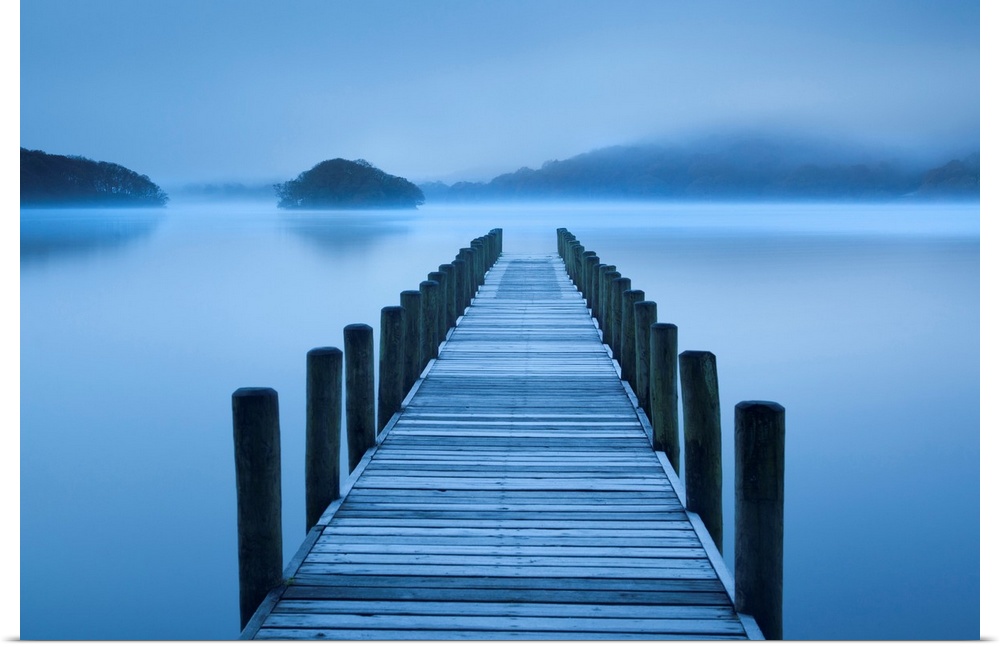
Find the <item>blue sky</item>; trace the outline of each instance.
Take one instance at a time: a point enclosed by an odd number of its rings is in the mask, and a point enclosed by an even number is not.
[[[792,128],[835,139],[855,139],[947,155],[975,145],[979,137],[979,3],[966,0],[856,0],[543,1],[463,2],[452,0],[338,2],[330,0],[32,0],[20,6],[20,146],[120,163],[160,182],[286,179],[329,157],[364,158],[388,172],[417,180],[477,179],[610,145],[731,128]]]

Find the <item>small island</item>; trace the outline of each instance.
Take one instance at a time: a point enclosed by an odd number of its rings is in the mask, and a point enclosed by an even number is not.
[[[278,207],[290,209],[355,209],[378,208],[415,208],[424,202],[424,195],[420,188],[403,178],[389,175],[362,159],[352,161],[339,158],[321,162],[308,171],[303,172],[295,179],[274,186],[279,201]]]
[[[20,206],[52,207],[57,206],[126,206],[130,207],[163,206],[169,199],[166,193],[146,176],[114,163],[96,161],[80,156],[68,156],[49,154],[39,150],[20,148]]]

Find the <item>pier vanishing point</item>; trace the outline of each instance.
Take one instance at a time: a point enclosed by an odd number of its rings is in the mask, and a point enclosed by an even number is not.
[[[272,557],[268,582],[244,611],[243,639],[595,640],[734,639],[780,637],[780,551],[760,568],[778,570],[778,620],[755,617],[756,589],[746,589],[739,606],[737,588],[702,517],[687,507],[685,491],[667,452],[654,450],[647,377],[637,397],[633,355],[628,379],[599,325],[597,262],[583,263],[582,246],[560,229],[560,253],[529,255],[501,253],[499,233],[493,245],[473,246],[484,255],[477,281],[474,258],[454,267],[472,279],[453,280],[454,324],[424,363],[418,377],[408,379],[401,353],[402,389],[386,423],[356,453],[351,472],[335,491],[291,562],[275,577]],[[260,389],[242,389],[234,394],[234,432],[239,440],[238,398],[257,396]],[[421,337],[442,324],[427,320],[426,299]],[[251,546],[259,541],[241,536],[241,563]],[[351,408],[351,368],[347,366],[347,407]],[[774,403],[750,402],[742,405],[779,409]],[[448,321],[448,308],[442,304],[439,315]]]

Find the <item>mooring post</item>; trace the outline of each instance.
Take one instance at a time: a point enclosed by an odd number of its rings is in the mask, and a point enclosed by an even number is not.
[[[419,290],[405,290],[400,293],[400,303],[403,310],[403,341],[402,345],[403,383],[402,389],[404,398],[418,378],[422,369],[421,360],[421,298]]]
[[[762,401],[743,401],[735,406],[735,451],[736,459],[735,482],[736,493],[735,508],[736,533],[735,540],[735,597],[736,611],[754,616],[766,640],[780,640],[783,636],[783,529],[785,409],[777,403]]]
[[[594,287],[594,278],[600,263],[600,258],[596,255],[585,257],[585,272],[584,287],[583,291],[586,299],[586,304],[589,309],[593,310],[595,300]]]
[[[609,272],[614,272],[616,268],[612,265],[605,263],[601,263],[597,268],[597,277],[594,286],[594,293],[597,297],[597,301],[594,305],[593,314],[598,326],[601,330],[602,340],[604,332],[604,311],[607,305],[607,295],[604,286],[605,278]]]
[[[680,474],[680,457],[677,370],[678,355],[677,326],[670,323],[654,323],[650,329],[650,398],[651,420],[654,434],[653,441],[653,450],[664,452],[676,473]]]
[[[350,324],[344,328],[345,385],[346,397],[346,431],[348,450],[348,471],[352,473],[367,450],[375,445],[376,436],[375,423],[375,390],[374,367],[373,328],[366,324]]]
[[[685,483],[688,509],[700,515],[715,544],[721,553],[723,540],[722,495],[721,428],[718,383],[715,355],[707,351],[685,351],[679,355],[679,363],[683,410],[684,432]]]
[[[465,288],[464,307],[469,307],[476,293],[475,273],[474,264],[474,251],[470,246],[459,250],[459,258],[465,261],[465,268],[466,272],[465,279]]]
[[[621,336],[620,348],[621,352],[620,364],[621,370],[621,379],[629,383],[638,398],[638,392],[636,386],[635,375],[637,358],[635,341],[636,337],[635,304],[644,300],[645,296],[644,291],[630,289],[622,293]]]
[[[574,283],[578,290],[582,292],[582,275],[583,255],[587,249],[581,244],[577,244],[573,249]]]
[[[635,335],[634,348],[635,359],[634,372],[634,389],[640,406],[647,414],[651,416],[650,387],[650,331],[657,318],[657,307],[654,301],[641,300],[634,304],[634,317]]]
[[[603,343],[611,348],[611,341],[613,298],[612,282],[621,277],[621,273],[615,270],[615,266],[611,265],[609,271],[605,271],[601,290],[602,312],[601,327]]]
[[[569,243],[567,250],[567,257],[565,263],[573,285],[579,286],[578,263],[579,256],[582,252],[584,246],[578,241],[575,240]]]
[[[495,261],[499,259],[503,252],[503,228],[495,228],[495,232],[497,244]]]
[[[600,298],[600,287],[602,283],[602,278],[605,271],[608,266],[606,263],[598,263],[595,268],[594,273],[591,279],[591,290],[592,294],[591,313],[592,317],[600,324],[601,318],[601,308],[602,304]]]
[[[457,309],[455,305],[455,287],[456,279],[453,266],[449,263],[439,265],[439,271],[445,275],[445,280],[443,284],[443,288],[442,295],[444,299],[444,306],[443,311],[445,315],[445,330],[454,327],[457,317]]]
[[[454,299],[456,324],[458,318],[463,316],[466,308],[466,294],[467,290],[466,283],[466,265],[463,259],[457,258],[452,263],[453,271],[452,275],[455,280],[455,292]]]
[[[580,276],[581,282],[579,286],[580,291],[586,299],[589,291],[589,280],[591,265],[591,259],[597,259],[596,251],[588,250],[582,253],[581,258],[581,265]]]
[[[627,277],[619,277],[612,280],[611,302],[612,307],[610,327],[610,335],[611,343],[609,344],[612,350],[613,357],[621,362],[622,301],[622,297],[625,291],[631,289],[631,280]]]
[[[332,347],[319,347],[307,352],[306,408],[306,459],[305,472],[306,528],[307,532],[315,525],[330,503],[340,497],[340,465],[343,374],[343,354],[340,349]]]
[[[475,262],[476,285],[477,289],[484,284],[487,267],[485,244],[481,237],[472,241],[471,245],[474,251]]]
[[[421,326],[420,337],[421,359],[420,364],[422,372],[430,360],[437,357],[438,344],[437,339],[439,328],[438,319],[440,308],[437,302],[439,298],[440,284],[436,281],[424,281],[419,284],[421,315]]]
[[[439,271],[428,273],[428,281],[438,282],[439,286],[435,303],[438,307],[436,339],[435,344],[435,357],[437,345],[444,341],[447,335],[448,326],[447,321],[446,307],[447,295],[447,275]]]
[[[232,406],[237,495],[238,557],[240,612],[241,630],[245,627],[270,590],[282,582],[283,559],[282,548],[280,438],[277,391],[269,388],[239,388],[232,395]]]
[[[402,306],[385,306],[381,311],[378,393],[378,419],[376,430],[380,431],[384,429],[393,415],[399,410],[404,396],[403,387],[403,352],[404,337],[403,322],[404,313]]]

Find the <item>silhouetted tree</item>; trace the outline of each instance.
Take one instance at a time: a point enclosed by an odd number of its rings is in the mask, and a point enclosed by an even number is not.
[[[117,164],[106,162],[97,162],[81,156],[52,155],[39,150],[29,150],[22,147],[20,155],[20,199],[22,205],[69,205],[163,206],[168,200],[168,195],[147,177]]]
[[[350,161],[340,158],[323,161],[294,179],[274,186],[279,199],[278,206],[284,208],[319,209],[325,208],[346,209],[369,208],[414,208],[425,201],[423,192],[415,185],[403,178],[387,174],[364,160]]]

